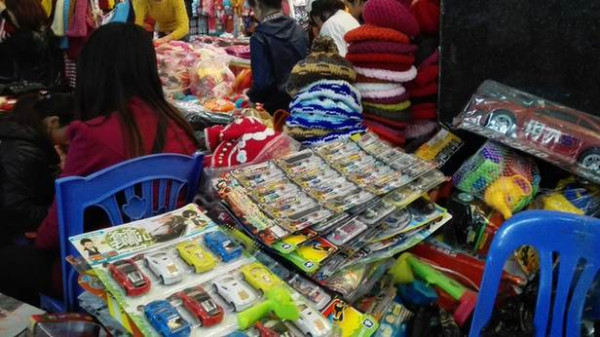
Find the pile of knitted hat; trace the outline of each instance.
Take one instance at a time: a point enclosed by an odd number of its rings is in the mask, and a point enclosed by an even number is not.
[[[307,145],[317,145],[327,142],[347,137],[365,130],[362,124],[362,110],[360,93],[353,85],[356,79],[356,72],[348,61],[339,55],[334,41],[328,37],[320,37],[314,40],[310,55],[293,67],[287,85],[287,92],[294,98],[290,104],[290,113],[284,129],[287,134]]]
[[[409,10],[410,0],[368,0],[365,5],[363,11],[364,25],[347,33],[344,39],[350,44],[346,58],[353,64],[358,75],[356,86],[361,94],[364,111],[365,125],[384,139],[397,145],[404,145],[404,131],[407,122],[411,121],[409,94],[403,84],[412,80],[417,76],[417,71],[414,65],[417,47],[411,43],[411,39],[419,34],[420,28],[416,20]]]

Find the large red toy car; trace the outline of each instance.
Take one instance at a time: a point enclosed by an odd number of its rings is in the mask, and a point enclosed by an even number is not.
[[[514,139],[524,145],[542,151],[554,159],[570,163],[575,163],[591,171],[600,173],[600,119],[568,108],[549,105],[528,107],[505,101],[493,101],[480,99],[472,101],[471,105],[467,108],[466,120],[472,123],[476,123],[485,128]]]
[[[151,281],[139,268],[135,261],[129,259],[125,259],[109,264],[108,268],[113,278],[125,291],[128,296],[138,296],[148,293],[151,287]]]
[[[213,326],[221,322],[223,318],[223,310],[200,285],[192,288],[186,289],[176,295],[182,300],[184,306],[189,312],[198,317],[203,327],[208,327]]]

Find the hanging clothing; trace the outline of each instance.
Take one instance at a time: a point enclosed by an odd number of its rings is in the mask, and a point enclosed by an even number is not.
[[[65,14],[69,14],[65,12],[65,5],[66,0],[57,0],[55,8],[54,17],[51,26],[53,33],[57,36],[64,36],[66,31],[65,26]]]
[[[48,17],[50,17],[52,12],[52,10],[53,0],[41,0],[41,4],[44,11]]]
[[[186,6],[184,0],[133,0],[133,5],[136,19],[135,23],[140,26],[144,27],[146,16],[150,17],[156,21],[157,31],[166,35],[170,35],[173,39],[178,40],[183,38],[189,33],[189,18],[186,10]]]
[[[70,25],[66,33],[67,36],[72,37],[85,37],[88,32],[88,26],[87,19],[88,21],[89,0],[76,0],[75,9],[73,16],[73,20],[72,25]]]

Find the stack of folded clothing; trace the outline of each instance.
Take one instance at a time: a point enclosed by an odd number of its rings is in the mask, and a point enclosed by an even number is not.
[[[417,47],[411,43],[411,39],[419,34],[420,29],[418,23],[411,13],[406,1],[394,0],[368,0],[364,6],[363,17],[366,24],[347,33],[344,39],[350,44],[345,58],[353,64],[357,73],[357,87],[361,93],[364,112],[365,125],[381,137],[397,145],[403,145],[405,138],[404,131],[408,122],[411,122],[409,93],[403,84],[416,78],[417,70],[414,65]]]
[[[290,104],[290,114],[284,129],[287,134],[307,145],[315,145],[334,140],[351,136],[351,135],[365,130],[362,124],[362,116],[361,95],[353,85],[356,78],[356,73],[351,65],[343,57],[339,56],[336,45],[330,37],[320,37],[315,40],[310,54],[293,68],[287,86],[287,91],[294,98]]]

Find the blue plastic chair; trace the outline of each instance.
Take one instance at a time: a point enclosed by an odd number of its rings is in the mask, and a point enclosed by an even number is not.
[[[138,158],[115,165],[86,177],[70,177],[56,180],[56,198],[59,228],[63,284],[64,300],[58,301],[42,294],[41,307],[50,312],[63,312],[76,309],[76,298],[82,292],[77,282],[78,273],[64,260],[68,255],[79,256],[78,252],[69,241],[69,237],[82,234],[84,230],[84,211],[90,207],[95,206],[105,211],[112,226],[149,217],[175,209],[182,198],[187,202],[191,202],[197,193],[202,169],[203,155],[198,153],[191,157],[177,154],[158,154]]]
[[[535,336],[580,336],[582,315],[587,293],[600,268],[600,219],[557,212],[543,211],[525,211],[511,218],[500,228],[493,240],[486,263],[484,274],[470,332],[470,337],[479,336],[492,314],[503,267],[508,257],[521,246],[528,245],[536,248],[540,259],[540,280],[534,317]],[[553,258],[558,255],[558,280],[553,280]],[[576,274],[579,266],[582,272]]]

